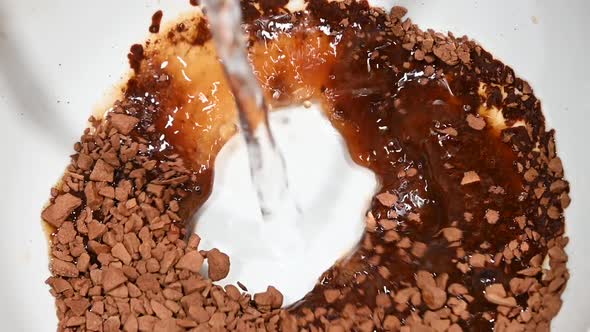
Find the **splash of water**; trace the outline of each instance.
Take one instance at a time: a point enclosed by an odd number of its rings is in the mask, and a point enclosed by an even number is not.
[[[246,142],[250,166],[252,181],[256,189],[262,215],[265,220],[274,219],[280,214],[282,220],[297,211],[296,205],[289,192],[284,158],[275,142],[269,125],[268,116],[270,107],[248,61],[246,44],[241,25],[241,11],[239,0],[203,0],[202,4],[206,7],[206,13],[219,57],[221,61],[237,104],[241,132]]]

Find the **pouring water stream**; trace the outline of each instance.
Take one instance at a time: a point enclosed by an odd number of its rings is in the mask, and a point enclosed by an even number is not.
[[[227,77],[236,102],[239,118],[239,125],[246,144],[249,159],[252,181],[257,193],[262,218],[266,221],[277,219],[294,221],[300,215],[294,200],[289,192],[285,160],[274,139],[269,125],[268,116],[270,107],[248,61],[246,44],[241,26],[241,8],[238,0],[203,0],[202,2],[206,9],[206,13],[217,51]]]

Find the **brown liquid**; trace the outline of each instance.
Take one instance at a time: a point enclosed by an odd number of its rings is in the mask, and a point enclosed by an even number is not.
[[[149,28],[149,31],[152,33],[158,33],[160,29],[160,26],[163,15],[163,13],[160,9],[153,14],[153,15],[151,19],[151,24]]]
[[[428,250],[422,258],[405,255],[394,245],[386,241],[384,229],[365,234],[362,244],[346,259],[323,274],[318,285],[303,299],[290,309],[295,312],[327,305],[323,295],[324,289],[336,288],[347,289],[345,299],[330,305],[341,311],[346,303],[375,305],[375,295],[381,292],[397,291],[406,282],[412,282],[417,271],[422,269],[449,276],[449,284],[457,282],[467,286],[475,298],[468,310],[475,314],[461,326],[472,331],[490,330],[494,324],[482,318],[481,313],[497,309],[482,296],[485,286],[495,283],[506,284],[534,256],[547,251],[545,242],[529,242],[531,248],[518,260],[461,273],[456,267],[454,250],[438,232],[443,228],[453,226],[462,229],[465,235],[462,246],[468,255],[476,252],[493,255],[511,241],[524,233],[512,219],[523,215],[535,222],[534,229],[544,237],[551,238],[563,234],[563,222],[536,216],[539,203],[528,191],[515,165],[523,159],[505,143],[499,130],[489,125],[482,132],[470,128],[465,120],[466,113],[474,113],[492,105],[507,109],[508,100],[481,97],[480,86],[496,83],[496,73],[511,71],[484,51],[479,55],[473,53],[474,61],[487,70],[479,74],[465,66],[449,66],[438,60],[431,65],[443,75],[424,77],[425,63],[413,61],[406,65],[411,54],[394,35],[382,33],[388,30],[382,17],[371,19],[360,13],[367,9],[366,4],[353,5],[346,26],[340,24],[344,15],[337,5],[329,5],[321,1],[310,1],[308,14],[287,14],[256,20],[258,12],[243,3],[250,38],[250,55],[256,73],[269,99],[277,106],[301,102],[308,99],[319,100],[332,123],[344,137],[355,162],[374,171],[381,181],[380,192],[387,191],[398,194],[399,200],[395,207],[398,231],[402,237],[428,244]],[[201,205],[211,191],[215,157],[224,144],[235,132],[236,113],[233,98],[207,32],[198,17],[183,23],[141,51],[136,45],[129,56],[136,74],[129,82],[124,98],[137,103],[137,114],[142,120],[137,135],[149,141],[152,156],[180,153],[189,162],[198,177],[193,196],[184,200],[185,218]],[[544,130],[542,114],[537,112],[504,112],[508,127],[522,119],[534,128]],[[394,217],[375,200],[370,208],[376,220]],[[475,171],[482,180],[478,183],[461,187],[462,176],[469,171]],[[495,226],[485,222],[484,215],[489,208],[500,211],[500,221]],[[519,137],[527,136],[525,126],[503,130]],[[281,6],[268,6],[261,9],[272,14],[285,13]],[[456,129],[460,134],[455,137],[439,132],[448,126]],[[499,195],[489,192],[490,186],[501,186],[506,194]],[[385,279],[377,272],[380,267],[388,268],[392,275]],[[530,110],[536,109],[536,100],[533,96],[525,103]],[[410,219],[412,214],[420,214],[420,223]],[[464,212],[473,214],[473,221],[466,221]],[[392,306],[384,313],[399,315]],[[489,242],[489,248],[479,248],[483,241]],[[415,169],[415,176],[401,176]],[[526,303],[526,294],[517,300]],[[364,275],[366,280],[360,283],[359,275]],[[362,246],[368,240],[373,246]]]

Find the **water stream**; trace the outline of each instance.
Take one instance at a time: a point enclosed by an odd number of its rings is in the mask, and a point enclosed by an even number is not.
[[[239,125],[247,146],[252,181],[257,193],[263,219],[268,220],[277,218],[280,213],[282,219],[297,212],[296,205],[289,192],[285,161],[273,137],[268,118],[270,107],[248,61],[245,37],[241,27],[241,8],[238,0],[202,0],[206,14],[215,43],[218,55],[221,61],[235,98],[239,116]]]

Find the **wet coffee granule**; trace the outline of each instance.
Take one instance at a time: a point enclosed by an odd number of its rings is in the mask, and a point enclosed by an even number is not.
[[[366,229],[358,248],[323,274],[308,295],[290,307],[282,308],[283,295],[270,285],[265,293],[249,295],[245,285],[223,287],[213,284],[229,274],[231,258],[218,249],[199,250],[200,237],[192,233],[191,217],[207,198],[212,188],[212,168],[217,152],[235,131],[235,108],[203,18],[189,18],[144,45],[134,45],[129,57],[135,71],[120,99],[103,119],[91,118],[91,126],[83,133],[61,182],[52,190],[50,203],[41,216],[51,228],[51,276],[47,281],[55,298],[60,331],[546,331],[561,306],[561,295],[569,278],[563,212],[570,202],[568,185],[555,147],[554,132],[546,130],[540,102],[529,85],[471,39],[422,30],[405,17],[407,10],[396,6],[389,12],[368,6],[367,2],[307,0],[306,11],[290,13],[283,1],[242,1],[253,67],[274,107],[317,100],[346,141],[353,161],[374,171],[381,184],[366,215]]]

